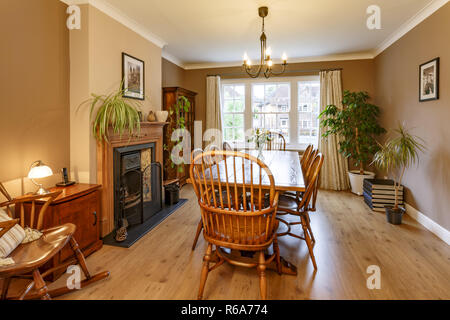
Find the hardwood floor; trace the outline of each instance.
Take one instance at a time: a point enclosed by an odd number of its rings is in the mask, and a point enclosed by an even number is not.
[[[284,236],[279,241],[282,256],[298,267],[298,276],[279,275],[274,272],[268,272],[268,299],[450,299],[450,247],[409,217],[404,216],[404,224],[396,226],[387,223],[384,214],[371,212],[364,204],[362,198],[346,192],[320,191],[316,213],[311,214],[312,226],[317,242],[314,249],[319,269],[315,274],[304,241]],[[191,186],[185,186],[182,191],[182,197],[191,199],[185,205],[129,249],[106,246],[86,260],[93,273],[107,268],[111,273],[111,278],[60,298],[64,299],[196,299],[203,256],[206,248],[204,240],[200,238],[196,251],[192,252],[191,247],[199,218],[198,206]],[[256,270],[237,267],[225,264],[212,272],[208,277],[204,295],[204,299],[259,299],[259,283]],[[381,270],[381,290],[369,290],[365,284],[369,275],[366,271],[369,265],[378,265]],[[66,278],[60,278],[51,288],[64,282]]]

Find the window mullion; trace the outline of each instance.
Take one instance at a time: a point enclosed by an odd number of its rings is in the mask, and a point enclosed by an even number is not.
[[[246,82],[245,87],[245,98],[244,119],[244,131],[246,131],[252,128],[252,94],[251,83]]]

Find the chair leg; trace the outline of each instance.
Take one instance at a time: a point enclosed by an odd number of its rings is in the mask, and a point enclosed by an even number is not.
[[[42,277],[38,269],[35,269],[33,272],[33,277],[35,285],[36,290],[41,300],[51,300],[51,298],[49,294],[48,293],[48,289],[45,282]]]
[[[305,219],[307,224],[308,231],[312,239],[312,242],[315,243],[316,241],[310,224],[310,218],[308,214],[309,213],[305,213],[307,214],[307,218]]]
[[[2,291],[1,295],[0,300],[6,300],[10,283],[11,282],[11,278],[10,277],[8,278],[4,278],[3,281]]]
[[[72,235],[70,242],[71,247],[75,254],[77,260],[86,278],[87,279],[91,279],[91,276],[89,272],[87,267],[85,258],[83,254],[79,248],[80,247]]]
[[[275,259],[276,259],[277,271],[280,276],[282,273],[281,264],[281,260],[279,248],[278,244],[277,237],[275,237],[273,242],[273,246],[274,252],[276,256]]]
[[[203,298],[203,294],[206,281],[208,276],[209,270],[209,263],[211,259],[212,249],[212,244],[208,244],[208,246],[205,255],[203,259],[203,265],[201,273],[200,285],[198,295],[198,300],[200,300]]]
[[[202,220],[201,218],[197,228],[196,234],[192,247],[192,251],[194,251],[200,235],[203,228],[203,225]]]
[[[259,254],[259,259],[257,269],[259,274],[260,282],[260,291],[262,301],[267,299],[267,281],[265,273],[266,268],[264,251],[260,251]]]
[[[304,236],[306,243],[307,244],[310,256],[315,270],[317,270],[317,267],[313,250],[313,248],[310,236],[308,231],[306,219],[308,219],[303,215],[301,215],[301,217],[302,227],[304,232]]]

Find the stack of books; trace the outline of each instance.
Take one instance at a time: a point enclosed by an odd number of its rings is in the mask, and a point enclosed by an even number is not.
[[[394,205],[395,201],[395,195],[394,182],[393,180],[377,179],[364,179],[363,186],[363,194],[365,203],[374,211],[380,211],[384,212],[385,210],[384,205]],[[400,186],[398,193],[398,200],[399,205],[403,205],[403,186]]]

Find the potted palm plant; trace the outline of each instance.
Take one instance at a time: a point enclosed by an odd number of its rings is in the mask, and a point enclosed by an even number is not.
[[[340,109],[334,105],[329,105],[323,110],[319,116],[321,120],[321,126],[326,130],[321,137],[326,138],[330,135],[337,135],[339,143],[339,151],[344,157],[353,159],[356,165],[360,169],[348,172],[350,182],[353,193],[360,195],[363,193],[363,180],[367,178],[375,178],[375,173],[365,170],[366,165],[373,155],[379,148],[375,137],[386,132],[378,123],[379,112],[379,107],[368,102],[369,98],[368,92],[356,92],[344,91],[342,104],[344,108]]]
[[[404,174],[407,168],[414,164],[418,161],[418,155],[419,151],[423,152],[425,148],[420,138],[412,135],[405,129],[404,125],[400,125],[395,131],[399,136],[387,141],[384,145],[380,145],[380,150],[374,154],[373,162],[379,169],[384,171],[393,177],[395,194],[394,206],[385,206],[387,221],[392,224],[401,224],[405,209],[399,206],[399,191]]]
[[[104,141],[108,142],[109,127],[112,127],[114,133],[121,136],[127,132],[131,138],[132,134],[140,131],[140,121],[141,121],[139,112],[140,108],[140,104],[136,102],[123,98],[124,90],[122,82],[118,90],[107,95],[100,95],[92,94],[92,98],[87,101],[90,102],[90,113],[92,118],[95,110],[97,110],[92,126],[94,136],[100,142]]]

